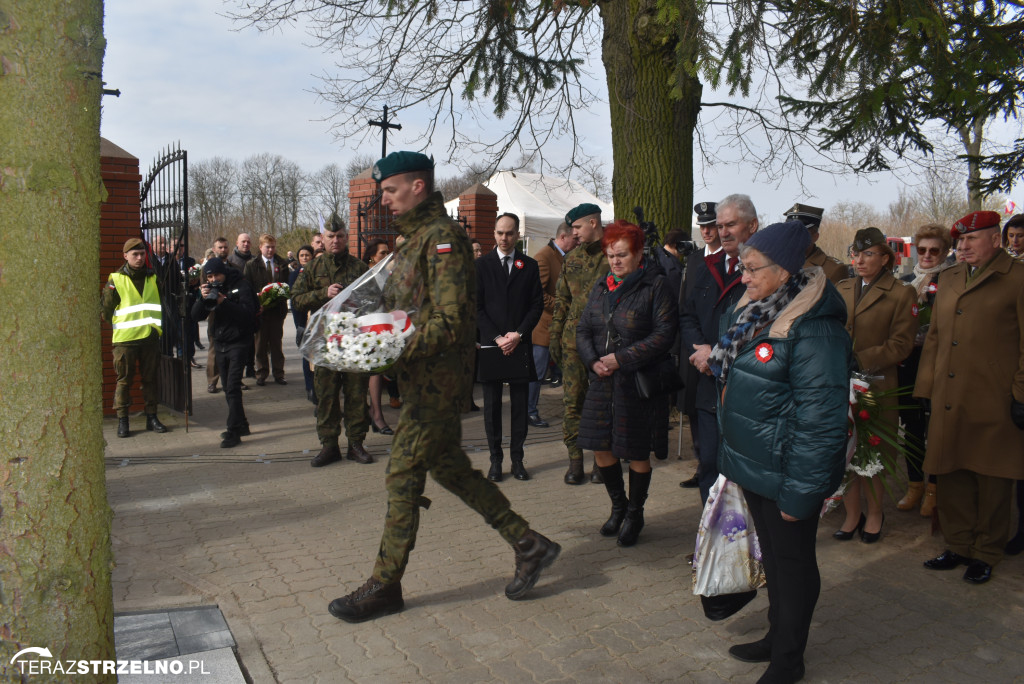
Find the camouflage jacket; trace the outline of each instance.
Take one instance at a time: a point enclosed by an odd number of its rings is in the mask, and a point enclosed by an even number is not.
[[[566,256],[556,288],[556,299],[552,322],[550,327],[551,347],[576,349],[576,328],[594,284],[608,272],[608,265],[600,240],[580,245]]]
[[[395,251],[393,268],[385,286],[385,301],[388,307],[414,311],[412,319],[417,329],[395,367],[403,400],[403,415],[416,420],[459,420],[470,386],[466,378],[472,374],[476,335],[476,277],[470,242],[461,226],[449,218],[444,208],[442,194],[436,191],[418,205],[400,216],[394,225],[406,239]]]
[[[321,254],[308,263],[300,273],[291,289],[291,296],[294,307],[304,312],[312,312],[318,310],[332,298],[327,295],[329,285],[336,284],[347,286],[368,269],[367,265],[347,252],[337,255]]]

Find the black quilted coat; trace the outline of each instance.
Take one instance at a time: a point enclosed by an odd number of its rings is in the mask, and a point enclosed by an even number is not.
[[[584,366],[588,369],[589,385],[582,411],[578,444],[579,448],[611,452],[619,459],[643,460],[648,458],[651,450],[655,414],[654,402],[640,399],[635,386],[634,371],[660,360],[672,347],[678,329],[678,313],[676,300],[658,266],[647,267],[646,259],[639,269],[629,276],[611,293],[604,277],[592,289],[577,328],[577,349]],[[591,370],[593,362],[613,351],[620,366],[609,378],[601,378]],[[604,318],[609,311],[614,332],[610,334]],[[619,337],[617,345],[613,334]],[[653,401],[665,401],[663,397]]]

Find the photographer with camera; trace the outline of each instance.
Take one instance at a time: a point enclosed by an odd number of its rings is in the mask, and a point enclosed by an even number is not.
[[[216,347],[216,356],[228,406],[227,430],[221,434],[221,448],[228,448],[239,445],[241,436],[250,435],[249,424],[245,415],[242,400],[242,375],[247,361],[258,308],[257,299],[250,285],[237,270],[229,267],[218,257],[213,257],[204,264],[203,271],[207,282],[200,287],[201,297],[193,304],[192,315],[198,321],[207,319],[213,311],[215,315],[211,322],[210,339]]]

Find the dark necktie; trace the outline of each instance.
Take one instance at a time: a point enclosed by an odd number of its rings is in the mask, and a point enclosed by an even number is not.
[[[510,265],[511,256],[503,256],[502,261],[503,267],[506,272],[506,275],[510,275],[511,270]]]

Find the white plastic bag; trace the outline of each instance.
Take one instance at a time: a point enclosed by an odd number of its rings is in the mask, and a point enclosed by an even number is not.
[[[693,594],[707,597],[748,592],[765,585],[765,581],[761,558],[761,552],[754,526],[746,501],[739,486],[720,475],[710,491],[700,522],[693,562]]]

